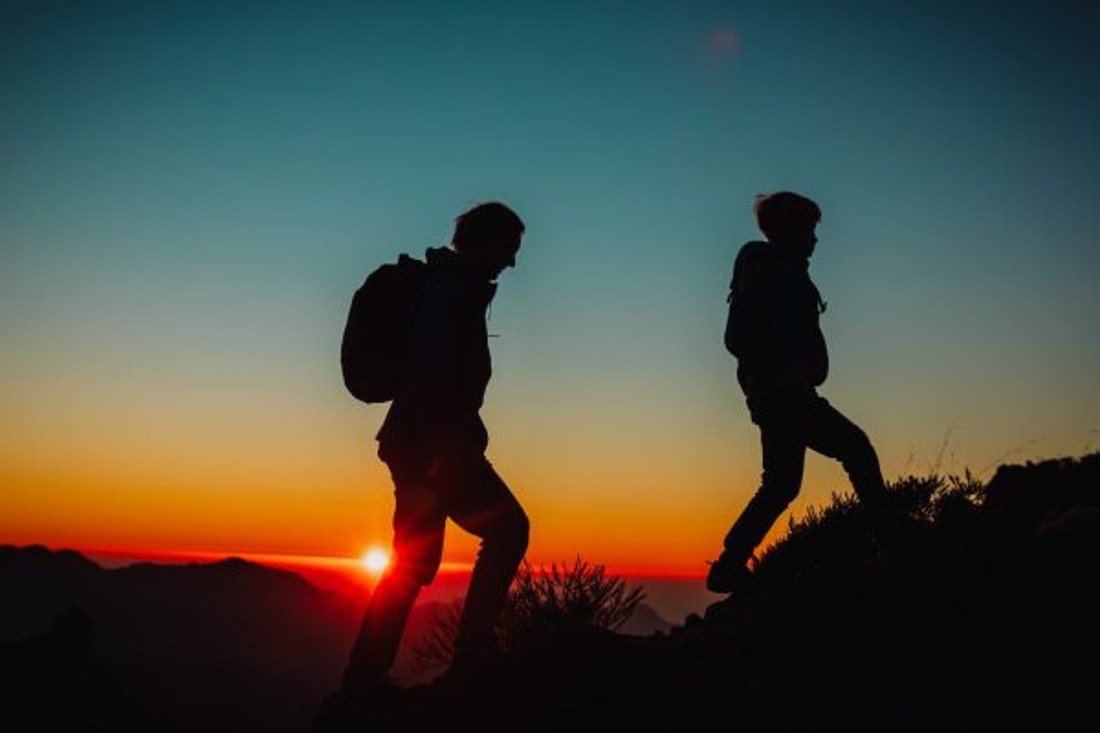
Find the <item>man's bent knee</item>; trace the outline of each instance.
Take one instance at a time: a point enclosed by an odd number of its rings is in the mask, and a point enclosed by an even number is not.
[[[484,545],[488,548],[497,556],[510,563],[518,564],[525,554],[529,545],[530,523],[526,514],[521,511],[507,523],[503,525],[496,531],[484,537]]]
[[[388,572],[388,577],[395,583],[410,587],[426,587],[432,583],[441,565],[441,561],[423,560],[424,561],[398,559]]]

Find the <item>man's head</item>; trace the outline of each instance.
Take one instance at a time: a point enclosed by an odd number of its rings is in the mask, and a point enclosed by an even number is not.
[[[815,229],[821,218],[821,212],[819,206],[809,198],[789,191],[781,191],[774,193],[757,195],[754,206],[758,227],[768,241],[794,245],[807,257],[811,255],[817,240]]]
[[[514,266],[516,257],[525,229],[525,224],[511,208],[500,202],[489,202],[476,205],[457,217],[452,242],[453,248],[491,281],[496,279],[505,268]]]

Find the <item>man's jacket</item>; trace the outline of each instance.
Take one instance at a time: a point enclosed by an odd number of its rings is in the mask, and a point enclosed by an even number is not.
[[[464,450],[484,451],[488,441],[487,431],[479,414],[492,370],[486,323],[487,310],[497,287],[468,270],[459,254],[448,248],[429,248],[425,255],[430,270],[413,312],[408,342],[408,371],[406,380],[392,402],[376,438],[388,448],[431,455],[438,449],[451,449],[458,445]]]

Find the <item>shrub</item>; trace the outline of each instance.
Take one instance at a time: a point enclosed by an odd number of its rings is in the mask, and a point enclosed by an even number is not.
[[[756,562],[756,573],[764,581],[797,581],[807,577],[823,577],[848,570],[881,555],[889,544],[892,554],[908,551],[925,552],[933,535],[938,543],[944,543],[965,534],[972,529],[985,495],[984,485],[968,471],[962,476],[906,476],[888,484],[885,516],[895,518],[888,526],[862,504],[854,494],[832,493],[830,503],[823,508],[810,507],[800,520],[788,519],[788,534],[762,551]]]
[[[547,568],[534,568],[526,560],[522,563],[510,588],[496,630],[500,648],[507,650],[534,643],[550,635],[580,633],[588,629],[617,630],[625,623],[645,596],[641,585],[629,590],[621,577],[607,575],[604,565],[592,565],[578,557],[569,565],[553,563]],[[435,669],[446,665],[453,655],[453,646],[464,599],[457,599],[442,613],[436,625],[411,649],[417,664],[423,670]]]

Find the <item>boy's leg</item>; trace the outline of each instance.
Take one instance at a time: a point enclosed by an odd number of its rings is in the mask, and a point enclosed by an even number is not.
[[[904,544],[911,538],[914,526],[906,512],[890,501],[876,452],[865,432],[834,408],[824,398],[819,398],[809,422],[808,447],[822,454],[840,461],[848,475],[854,490],[876,526],[876,538],[882,549],[896,548]]]
[[[885,485],[876,451],[865,432],[821,397],[817,396],[808,408],[805,423],[806,446],[816,452],[839,461],[848,475],[855,493],[865,505],[880,508],[886,497]]]
[[[722,554],[712,567],[708,582],[708,589],[721,591],[723,573],[742,573],[753,552],[799,492],[803,475],[806,443],[802,431],[799,411],[795,405],[788,403],[771,405],[754,410],[753,419],[760,429],[763,470],[759,487],[724,538]]]

